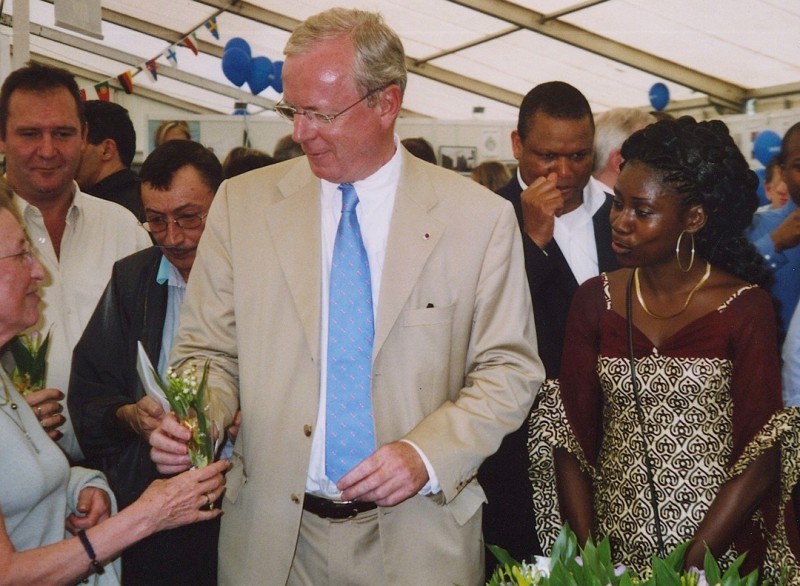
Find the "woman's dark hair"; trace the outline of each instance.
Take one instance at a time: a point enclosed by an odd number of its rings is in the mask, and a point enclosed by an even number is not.
[[[696,252],[714,265],[746,281],[768,288],[772,281],[772,275],[763,258],[745,236],[759,202],[757,194],[758,177],[749,167],[744,157],[732,138],[726,125],[718,120],[698,122],[687,116],[675,120],[661,120],[635,133],[622,145],[621,154],[626,162],[636,161],[661,172],[663,182],[680,194],[684,208],[701,203],[707,216],[706,225],[695,234]]]

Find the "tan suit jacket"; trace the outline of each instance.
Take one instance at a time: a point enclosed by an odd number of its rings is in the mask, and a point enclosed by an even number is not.
[[[403,167],[391,221],[375,329],[372,396],[377,440],[381,445],[406,437],[428,456],[444,489],[436,496],[416,496],[395,507],[378,509],[385,570],[392,584],[483,584],[483,549],[480,510],[485,497],[475,478],[479,465],[527,415],[544,373],[537,355],[532,312],[516,218],[509,203],[457,174],[422,162],[403,151]],[[240,403],[243,417],[228,484],[220,542],[220,584],[283,584],[288,577],[297,539],[320,388],[321,251],[320,184],[303,158],[241,175],[223,183],[213,203],[189,283],[172,361],[212,358],[211,395],[228,422]]]

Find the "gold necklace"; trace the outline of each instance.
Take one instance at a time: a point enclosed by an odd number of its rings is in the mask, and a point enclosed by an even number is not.
[[[4,394],[4,401],[0,405],[0,410],[16,425],[31,444],[38,455],[39,450],[27,431],[19,412],[19,408],[16,402],[12,401],[9,388],[8,387],[4,376],[0,375],[0,381],[2,383]],[[15,417],[4,409],[7,405],[9,405]]]
[[[694,295],[708,279],[711,273],[711,264],[706,260],[706,269],[704,274],[698,282],[689,293],[683,306],[680,310],[673,314],[666,316],[656,314],[650,311],[646,305],[641,292],[639,277],[639,267],[634,268],[634,286],[637,298],[640,305],[646,314],[656,319],[670,319],[679,315],[685,311]]]

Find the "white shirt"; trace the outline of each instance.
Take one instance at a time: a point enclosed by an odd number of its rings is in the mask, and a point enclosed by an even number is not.
[[[555,218],[554,238],[579,285],[600,273],[597,255],[597,249],[592,218],[605,202],[606,194],[603,188],[603,184],[591,176],[583,191],[583,203],[573,211]],[[523,191],[527,188],[518,169],[517,176]]]
[[[61,242],[60,257],[56,257],[55,251],[40,210],[15,194],[14,201],[23,219],[35,253],[45,269],[46,275],[39,292],[42,298],[39,321],[27,331],[51,332],[51,341],[47,358],[46,386],[67,393],[73,349],[83,332],[110,278],[113,264],[120,259],[152,245],[149,235],[138,223],[134,215],[122,206],[83,193],[73,184],[73,201],[67,213],[65,230]],[[60,429],[64,435],[58,443],[74,461],[84,459],[75,437],[65,398],[63,413],[67,421]]]
[[[337,228],[341,216],[342,196],[337,184],[321,180],[320,200],[321,204],[321,247],[322,271],[320,352],[321,356],[320,403],[312,444],[306,491],[337,500],[341,494],[335,485],[335,481],[325,476],[325,450],[327,375],[327,351],[330,274]],[[373,314],[377,317],[383,266],[397,187],[400,179],[402,168],[402,155],[399,146],[399,137],[395,136],[396,151],[392,159],[371,176],[353,184],[359,200],[356,212],[369,263],[373,301]],[[417,446],[408,441],[417,450],[425,463],[430,479],[420,493],[438,492],[440,488],[430,462]]]

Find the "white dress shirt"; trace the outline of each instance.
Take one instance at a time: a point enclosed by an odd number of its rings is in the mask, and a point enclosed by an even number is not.
[[[308,492],[337,500],[341,493],[335,486],[335,479],[329,479],[325,474],[325,449],[327,378],[327,352],[330,276],[335,240],[342,207],[342,194],[337,185],[321,179],[321,243],[322,273],[320,346],[321,362],[320,393],[320,405],[312,443],[311,455],[306,486]],[[368,258],[373,296],[373,313],[377,320],[382,273],[396,191],[402,171],[402,156],[399,146],[399,137],[395,136],[396,151],[393,157],[373,175],[353,184],[359,200],[356,210],[362,237]],[[430,462],[415,444],[407,442],[415,448],[425,463],[430,479],[420,493],[438,492],[440,488]]]

